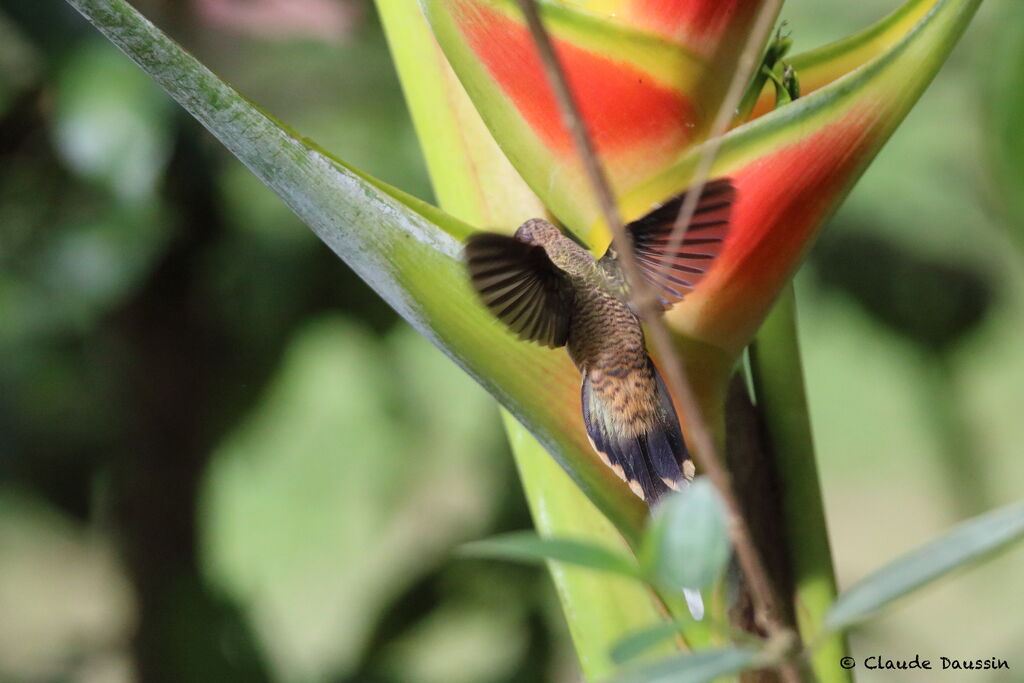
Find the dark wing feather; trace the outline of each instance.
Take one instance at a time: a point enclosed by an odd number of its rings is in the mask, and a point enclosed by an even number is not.
[[[509,236],[492,233],[476,233],[467,240],[465,252],[471,283],[485,305],[521,339],[533,341],[549,347],[565,346],[568,337],[573,301],[573,289],[567,278],[550,260],[542,247],[530,245]]]
[[[719,253],[728,232],[732,206],[735,200],[735,189],[728,177],[706,182],[684,238],[677,248],[670,250],[672,233],[674,224],[687,193],[680,194],[640,219],[627,225],[626,229],[632,240],[635,256],[641,273],[650,284],[657,288],[662,303],[666,308],[682,299],[704,276]],[[610,249],[601,260],[606,264],[616,257]]]

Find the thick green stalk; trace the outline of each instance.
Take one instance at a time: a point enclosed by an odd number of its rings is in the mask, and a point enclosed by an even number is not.
[[[795,592],[793,597],[800,634],[805,643],[815,647],[811,661],[814,672],[821,682],[850,683],[850,674],[836,665],[847,653],[847,644],[841,635],[824,636],[822,626],[825,615],[837,595],[837,588],[821,490],[817,469],[797,334],[795,294],[790,284],[780,298],[758,334],[751,351],[751,369],[758,409],[764,422],[767,444],[781,483],[783,514]]]
[[[441,53],[415,0],[378,0],[377,5],[416,128],[439,203],[446,211],[474,225],[509,230],[528,218],[544,215],[546,211],[499,150]],[[663,609],[652,594],[638,582],[552,562],[550,567],[584,674],[589,678],[603,677],[615,668],[609,654],[614,644],[634,631],[650,627],[664,619]],[[503,413],[506,430],[538,532],[544,535],[584,539],[612,547],[636,547],[639,537],[623,538],[619,531],[600,513],[533,436],[508,413]],[[667,642],[660,653],[672,652],[677,647]],[[701,629],[690,640],[698,640],[705,644]],[[680,603],[672,608],[686,610]]]

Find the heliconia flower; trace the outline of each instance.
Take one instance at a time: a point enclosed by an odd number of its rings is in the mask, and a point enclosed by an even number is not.
[[[514,230],[514,224],[486,225],[480,211],[472,226],[342,164],[270,119],[149,24],[124,0],[69,0],[270,186],[400,314],[483,384],[544,446],[628,542],[637,544],[647,510],[590,448],[580,415],[579,376],[564,353],[521,342],[493,319],[470,288],[462,255],[462,242],[478,228]],[[793,60],[812,74],[809,95],[733,129],[724,139],[712,175],[731,177],[736,193],[731,232],[714,267],[695,290],[669,313],[670,321],[692,348],[714,349],[725,369],[749,340],[828,215],[935,74],[978,5],[980,0],[911,0],[902,10],[860,36]],[[711,44],[715,36],[726,42],[748,18],[738,9],[722,18],[710,7],[732,5],[724,0],[544,2],[544,14],[564,54],[579,54],[573,83],[588,114],[633,86],[620,77],[627,72],[642,86],[658,84],[644,96],[684,103],[699,118],[670,124],[648,110],[658,126],[644,129],[644,108],[630,109],[636,102],[620,102],[628,114],[617,114],[611,106],[590,123],[627,220],[641,216],[691,183],[701,140],[699,130],[720,94],[694,75],[722,69],[711,57],[735,48]],[[567,227],[590,237],[595,249],[603,248],[590,194],[558,134],[540,124],[559,121],[540,102],[547,83],[538,75],[504,88],[473,49],[468,35],[480,30],[490,43],[516,39],[523,28],[511,0],[423,0],[442,45],[492,133],[521,175]],[[494,72],[517,80],[515,53],[504,53]],[[473,192],[508,178],[487,174]],[[658,16],[670,18],[659,33],[650,28]],[[519,66],[533,68],[538,64],[518,54]],[[685,87],[672,77],[673,70],[689,79]]]
[[[697,289],[668,315],[671,323],[686,336],[722,348],[734,356],[750,341],[782,287],[788,282],[822,226],[929,83],[979,3],[975,2],[913,0],[869,31],[793,61],[808,65],[810,92],[797,101],[731,131],[724,139],[711,175],[729,175],[738,189],[731,234],[713,269]],[[623,204],[643,207],[653,198],[688,183],[700,149],[695,149],[656,179],[623,198]],[[853,69],[839,74],[838,66]],[[854,62],[857,57],[868,59],[863,63]]]
[[[686,49],[709,60],[723,57],[715,54],[724,46],[735,51],[739,47],[762,0],[720,0],[710,2],[706,0],[565,0],[560,4],[612,20],[618,23],[655,34],[678,43]]]
[[[596,146],[605,162],[612,183],[622,193],[648,180],[673,163],[684,150],[706,138],[708,125],[717,111],[760,2],[756,0],[571,0],[542,3],[541,11]],[[514,0],[425,0],[424,7],[445,52],[499,145],[537,195],[557,217],[583,236],[596,219],[596,205],[528,29]]]
[[[735,358],[748,343],[812,243],[814,236],[934,75],[978,4],[977,0],[913,0],[863,33],[791,60],[806,95],[795,102],[770,111],[774,97],[766,91],[754,109],[754,119],[725,135],[710,177],[732,177],[737,193],[729,239],[707,277],[668,316],[670,323],[687,338]],[[715,0],[628,2],[544,2],[542,12],[626,219],[635,219],[689,186],[701,150],[703,127],[720,102],[720,92],[701,79],[718,71],[717,54],[736,54],[733,42],[745,39],[756,2],[719,2]],[[599,253],[609,237],[601,228],[591,189],[577,175],[576,157],[554,105],[552,96],[514,3],[497,0],[423,0],[439,42],[498,143],[528,183],[566,227],[587,238]],[[682,37],[666,49],[665,36]]]
[[[425,148],[436,192],[447,213],[347,166],[270,118],[149,23],[125,0],[68,0],[207,128],[289,206],[395,310],[476,379],[508,410],[512,444],[538,527],[546,534],[595,538],[639,549],[649,511],[591,449],[580,415],[580,376],[565,353],[522,342],[492,318],[470,287],[462,252],[466,238],[480,229],[512,231],[518,223],[544,211],[521,181],[525,179],[547,208],[600,253],[604,239],[591,198],[567,141],[512,0],[419,0],[467,93],[460,90],[411,0],[380,0],[379,4]],[[698,395],[712,397],[826,218],[930,80],[969,21],[980,0],[910,0],[886,20],[856,36],[790,60],[799,70],[805,97],[775,110],[770,94],[755,105],[753,121],[735,127],[724,139],[712,175],[729,177],[736,193],[729,236],[708,276],[669,315]],[[721,101],[721,79],[733,72],[738,47],[749,32],[757,0],[541,0],[542,7],[627,220],[638,217],[690,185],[709,116]],[[658,600],[635,581],[611,581],[558,568],[553,572],[588,678],[604,678],[614,667],[607,653],[627,633],[663,618],[665,606],[678,618],[687,606]],[[690,626],[685,637],[690,648],[717,644],[714,630]],[[483,123],[508,156],[501,156]],[[559,476],[555,462],[573,478]]]

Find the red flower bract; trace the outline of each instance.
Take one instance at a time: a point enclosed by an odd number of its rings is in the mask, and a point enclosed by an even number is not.
[[[685,146],[698,120],[694,109],[683,95],[654,83],[648,75],[633,66],[604,57],[555,38],[554,45],[599,153],[608,154],[625,151],[640,153],[639,147],[656,144],[674,148]],[[562,157],[575,155],[572,141],[549,85],[537,50],[527,27],[497,11],[476,3],[460,5],[457,21],[469,44],[499,85],[531,127],[553,152]]]
[[[751,316],[752,309],[766,310],[811,244],[811,238],[835,206],[858,169],[867,163],[862,150],[872,147],[871,120],[855,110],[826,128],[792,144],[782,147],[736,171],[732,177],[737,190],[731,235],[717,261],[705,280],[682,304],[693,316],[695,337],[715,340],[718,344],[737,352],[748,342],[760,321],[760,316]]]
[[[688,48],[703,53],[708,49],[714,49],[723,35],[729,28],[745,22],[761,4],[760,0],[663,0],[634,0],[629,12],[635,23],[653,32],[681,40]]]

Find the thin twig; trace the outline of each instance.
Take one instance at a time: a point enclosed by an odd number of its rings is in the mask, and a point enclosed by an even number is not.
[[[728,129],[735,116],[747,86],[760,62],[761,45],[765,44],[783,0],[765,0],[761,5],[755,18],[747,41],[737,60],[729,85],[710,128],[708,137],[700,152],[694,174],[677,216],[668,242],[667,253],[675,253],[682,244],[722,142],[722,137]],[[660,266],[663,275],[668,275],[669,266],[667,262]]]
[[[784,624],[780,603],[753,541],[750,530],[732,488],[730,476],[719,457],[712,432],[676,354],[668,331],[662,320],[654,298],[645,296],[649,284],[639,275],[639,270],[610,186],[569,86],[565,73],[555,53],[549,36],[542,22],[534,0],[517,0],[529,27],[560,109],[591,183],[607,225],[612,233],[613,243],[642,320],[647,325],[651,340],[661,359],[668,383],[688,420],[692,450],[697,461],[719,491],[730,517],[730,532],[740,567],[748,582],[758,621],[776,642],[796,637]],[[769,0],[761,8],[754,27],[760,27],[764,22],[762,15],[768,15],[769,27],[779,0]],[[778,667],[785,680],[795,682],[801,681],[800,673],[792,663]],[[759,43],[752,39],[754,55]]]
[[[553,89],[562,117],[572,136],[574,144],[597,199],[601,211],[612,234],[613,246],[618,254],[632,254],[632,247],[626,235],[610,183],[600,163],[596,150],[570,89],[566,76],[556,55],[550,37],[542,23],[534,0],[517,0],[524,15],[541,58],[549,83]],[[639,273],[635,259],[627,257],[622,265],[631,288],[635,286],[643,293],[649,288]]]

